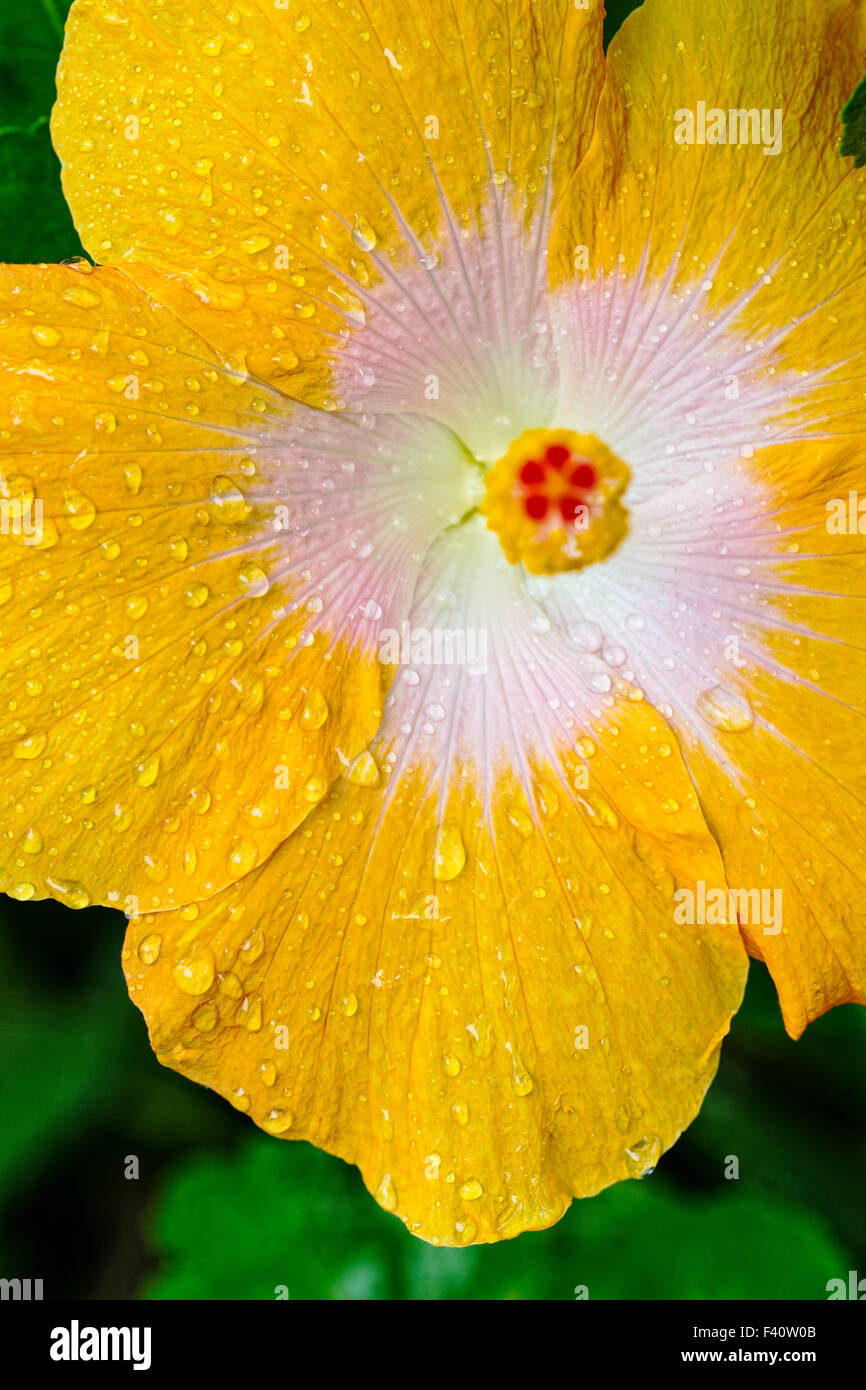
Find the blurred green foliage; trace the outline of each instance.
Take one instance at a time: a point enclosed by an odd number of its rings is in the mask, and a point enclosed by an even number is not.
[[[853,94],[842,113],[842,118],[845,128],[840,150],[842,157],[854,156],[854,166],[860,169],[866,162],[866,78],[864,78]]]
[[[47,1297],[270,1298],[284,1284],[294,1299],[570,1299],[585,1284],[592,1298],[823,1298],[827,1280],[866,1266],[866,1213],[861,1197],[866,1158],[866,1025],[863,1011],[848,1006],[817,1022],[797,1045],[786,1038],[766,971],[754,965],[746,1001],[724,1049],[721,1070],[700,1116],[653,1176],[576,1204],[555,1228],[492,1247],[439,1251],[416,1240],[372,1202],[355,1171],[308,1146],[269,1139],[218,1098],[159,1067],[150,1051],[142,1019],[127,998],[119,962],[124,919],[100,908],[76,914],[53,903],[24,905],[3,898],[0,902],[0,1274],[44,1278]],[[47,126],[66,0],[0,1],[0,256],[7,260],[59,259],[81,253],[62,195]],[[608,36],[634,2],[609,4]],[[723,1174],[729,1154],[739,1157],[740,1178],[729,1182]],[[139,1161],[138,1179],[124,1177],[131,1156]]]
[[[719,1075],[698,1118],[652,1176],[575,1204],[557,1227],[491,1247],[439,1251],[418,1241],[375,1205],[354,1169],[307,1146],[265,1137],[220,1098],[160,1068],[150,1052],[142,1019],[127,999],[119,963],[124,918],[103,909],[74,914],[54,903],[19,904],[3,898],[0,908],[0,1015],[4,1048],[0,1080],[0,1271],[44,1278],[50,1296],[271,1299],[283,1284],[294,1299],[572,1299],[576,1285],[588,1286],[590,1298],[822,1298],[827,1280],[866,1266],[866,1212],[861,1199],[866,1161],[866,1028],[863,1011],[847,1005],[818,1021],[796,1045],[783,1032],[772,986],[762,966],[753,966],[748,996],[725,1045]],[[739,1180],[723,1176],[730,1155],[739,1158]],[[131,1155],[139,1161],[138,1179],[123,1176]]]
[[[730,1182],[709,1196],[691,1194],[660,1178],[618,1186],[576,1207],[554,1231],[525,1235],[497,1246],[456,1250],[434,1249],[410,1237],[361,1195],[357,1179],[343,1166],[305,1145],[287,1161],[278,1146],[257,1135],[231,1156],[197,1158],[177,1168],[166,1187],[155,1231],[166,1264],[148,1292],[158,1298],[274,1298],[277,1283],[288,1288],[290,1297],[309,1299],[372,1298],[405,1299],[569,1299],[582,1286],[592,1299],[777,1298],[809,1299],[824,1290],[829,1270],[847,1270],[845,1252],[820,1219],[806,1210]]]
[[[2,242],[0,258],[9,262],[58,261],[83,252],[60,188],[60,165],[51,145],[48,121],[54,98],[54,77],[69,0],[32,0],[26,8],[17,0],[0,0],[0,209],[2,213]]]

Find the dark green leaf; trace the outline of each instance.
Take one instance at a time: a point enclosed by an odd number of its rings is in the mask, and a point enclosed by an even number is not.
[[[0,6],[0,131],[9,128],[24,130],[40,117],[47,117],[55,98],[54,77],[70,0],[27,0],[27,4],[7,4]]]
[[[0,133],[0,260],[8,262],[56,262],[83,252],[60,188],[60,166],[50,142],[47,120],[42,117],[29,131]]]
[[[855,168],[859,168],[866,164],[866,77],[864,77],[841,114],[841,118],[846,127],[840,147],[840,155],[845,156],[853,156]]]
[[[232,1157],[195,1159],[180,1167],[167,1183],[155,1228],[164,1268],[148,1292],[156,1298],[274,1299],[277,1286],[287,1286],[291,1298],[528,1299],[573,1299],[578,1286],[587,1286],[590,1299],[823,1298],[828,1280],[844,1274],[850,1264],[849,1254],[810,1209],[720,1180],[712,1196],[692,1197],[657,1178],[620,1185],[589,1201],[577,1203],[553,1230],[496,1246],[444,1251],[424,1245],[375,1207],[352,1170],[305,1145],[283,1144],[252,1135]]]

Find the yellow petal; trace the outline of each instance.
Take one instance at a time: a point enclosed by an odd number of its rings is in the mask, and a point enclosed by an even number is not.
[[[687,761],[722,847],[729,884],[775,894],[770,911],[741,924],[750,952],[766,962],[777,986],[787,1029],[794,1036],[834,1004],[866,1001],[866,948],[861,907],[866,890],[864,741],[866,737],[866,676],[863,592],[866,578],[863,537],[866,532],[866,475],[862,437],[854,448],[850,442],[779,447],[755,455],[754,472],[774,490],[777,507],[770,519],[778,534],[773,556],[753,568],[746,585],[752,597],[739,616],[743,631],[740,664],[726,684],[727,707],[748,710],[748,721],[720,719],[718,698],[708,713],[715,749],[702,740],[684,743]]]
[[[567,0],[512,0],[492,6],[469,0],[420,0],[409,9],[397,0],[378,0],[354,10],[315,0],[304,6],[201,1],[193,14],[182,3],[155,7],[146,0],[77,0],[67,24],[51,132],[63,165],[64,189],[85,247],[102,264],[131,259],[165,266],[223,318],[218,344],[225,351],[244,345],[252,372],[309,392],[304,369],[308,329],[337,333],[357,327],[370,284],[393,276],[392,264],[427,256],[444,230],[459,248],[463,231],[504,198],[522,217],[557,198],[587,143],[603,73],[600,5],[585,9]],[[300,372],[291,363],[286,346],[301,358]]]
[[[606,642],[621,642],[652,697],[678,707],[673,721],[724,858],[731,887],[780,897],[768,919],[741,922],[751,952],[765,959],[776,980],[788,1030],[795,1035],[833,1003],[866,999],[866,959],[856,911],[863,892],[863,703],[861,539],[829,536],[825,505],[863,491],[866,353],[862,331],[866,174],[839,156],[840,113],[866,67],[866,11],[848,0],[698,5],[686,0],[645,0],[612,42],[594,142],[563,203],[552,246],[553,278],[563,297],[583,304],[581,326],[617,327],[600,348],[575,352],[581,380],[591,382],[614,438],[636,477],[659,456],[652,439],[665,438],[670,461],[654,468],[670,513],[652,516],[658,548],[645,551],[639,570],[642,595],[622,566],[612,581],[620,600],[637,610],[643,634],[629,633],[596,593]],[[687,710],[696,672],[709,666],[717,672]],[[676,577],[679,609],[667,596]]]
[[[273,389],[232,372],[208,344],[116,270],[67,267],[4,267],[0,279],[2,429],[0,443],[0,641],[2,645],[3,887],[23,898],[53,893],[77,906],[105,900],[132,912],[206,897],[259,865],[324,795],[331,780],[365,749],[380,720],[383,690],[376,634],[409,599],[424,537],[458,518],[465,504],[459,485],[463,463],[455,447],[393,420],[370,438],[353,422],[309,412],[313,423]],[[387,490],[373,485],[383,466],[379,447],[388,442],[404,456],[405,489],[386,472]]]
[[[553,284],[561,287],[607,277],[606,325],[626,323],[648,353],[664,334],[684,340],[681,371],[688,365],[688,325],[696,314],[703,328],[696,347],[706,356],[718,339],[750,344],[732,371],[747,399],[773,398],[783,382],[790,420],[840,432],[864,427],[862,310],[866,224],[866,175],[838,153],[842,130],[839,115],[866,67],[866,12],[858,0],[732,1],[708,6],[689,0],[647,0],[629,17],[609,47],[606,78],[593,143],[563,203],[551,250]],[[646,318],[633,309],[644,294],[654,311]]]
[[[203,905],[195,919],[170,912],[130,923],[123,959],[132,995],[145,1014],[160,1061],[217,1090],[272,1135],[307,1139],[359,1165],[370,1191],[417,1234],[437,1243],[457,1245],[501,1239],[557,1221],[572,1199],[650,1170],[693,1117],[714,1074],[722,1038],[741,997],[747,962],[736,928],[686,927],[674,921],[674,892],[697,882],[721,883],[721,862],[664,721],[622,683],[604,700],[582,687],[582,661],[555,638],[533,647],[531,622],[538,614],[504,561],[502,608],[490,628],[491,668],[473,675],[407,668],[393,685],[382,730],[371,751],[383,778],[363,785],[344,778],[265,867]],[[485,531],[445,538],[423,579],[431,594],[444,585],[482,606],[496,568],[496,542]],[[540,699],[525,711],[516,693],[544,674],[591,711],[579,721]],[[431,597],[414,617],[431,626],[437,600]],[[510,718],[518,722],[512,740],[497,737]]]

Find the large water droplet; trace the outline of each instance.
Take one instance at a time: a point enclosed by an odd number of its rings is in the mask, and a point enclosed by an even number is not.
[[[82,531],[88,528],[94,520],[96,515],[96,507],[90,499],[80,492],[70,491],[65,496],[63,504],[63,512],[68,526],[75,531]]]
[[[662,1150],[662,1142],[658,1135],[645,1135],[631,1143],[625,1151],[626,1162],[633,1175],[639,1177],[645,1177],[653,1172]]]
[[[251,840],[243,838],[235,841],[230,849],[228,870],[230,875],[234,880],[245,876],[255,865],[259,856],[258,848]]]
[[[348,992],[341,1001],[340,1006],[340,1011],[343,1016],[349,1018],[354,1017],[358,1010],[359,1004],[357,997],[354,993]]]
[[[249,509],[242,492],[229,477],[221,475],[214,478],[211,485],[208,503],[211,513],[215,519],[225,523],[232,523],[243,519]]]
[[[718,685],[700,693],[697,702],[697,708],[702,717],[718,729],[725,732],[742,732],[751,727],[754,721],[754,712],[746,699]]]
[[[359,249],[365,252],[373,251],[377,243],[377,235],[371,225],[360,215],[356,213],[354,221],[354,228],[352,232],[352,240]]]
[[[57,345],[62,340],[62,333],[53,327],[45,325],[37,325],[31,329],[31,335],[36,343],[43,347],[52,347]]]
[[[286,1132],[293,1125],[294,1117],[291,1112],[277,1109],[271,1109],[266,1113],[261,1122],[261,1127],[271,1134],[277,1136]]]
[[[208,947],[194,944],[187,953],[178,960],[174,968],[174,978],[179,987],[186,993],[192,995],[201,995],[209,989],[214,980],[216,965],[214,954]]]
[[[139,960],[146,965],[152,965],[156,963],[160,953],[162,942],[161,936],[155,934],[148,934],[139,942],[137,953]]]
[[[44,844],[43,836],[36,827],[31,826],[27,831],[21,846],[23,852],[27,854],[34,855],[38,854],[42,851]]]
[[[436,880],[447,881],[455,879],[462,871],[466,862],[466,853],[460,829],[456,824],[449,822],[442,825],[437,836],[433,857],[433,875]]]
[[[393,1212],[397,1209],[397,1194],[392,1177],[390,1173],[386,1173],[383,1177],[376,1191],[375,1196],[386,1211]]]
[[[188,608],[195,609],[202,607],[210,595],[210,591],[208,587],[202,583],[197,582],[188,586],[184,591],[182,596],[183,602]]]
[[[317,688],[313,687],[309,691],[300,714],[300,723],[307,729],[314,730],[322,727],[329,717],[329,707],[323,695]]]
[[[267,593],[269,588],[268,576],[262,568],[253,562],[247,562],[240,567],[238,578],[240,587],[252,597],[260,597]]]
[[[69,907],[80,910],[90,905],[90,895],[80,882],[74,880],[52,879],[46,875],[45,881],[55,894]]]
[[[39,757],[47,745],[47,734],[40,732],[34,732],[17,742],[13,749],[13,755],[16,759],[25,760],[33,760]]]
[[[317,775],[313,775],[304,785],[302,791],[305,800],[312,803],[317,803],[324,797],[327,791],[327,783],[324,777]]]
[[[346,775],[346,780],[354,785],[365,786],[376,786],[380,779],[380,770],[370,751],[364,751],[354,762]]]
[[[137,785],[143,787],[151,787],[157,779],[160,769],[160,755],[154,754],[140,762],[135,768],[135,780]]]

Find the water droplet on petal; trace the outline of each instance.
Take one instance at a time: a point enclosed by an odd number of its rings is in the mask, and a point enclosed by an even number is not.
[[[268,1087],[272,1087],[275,1083],[277,1078],[277,1069],[273,1062],[269,1061],[263,1061],[258,1068],[258,1074],[263,1084]]]
[[[143,474],[141,466],[137,463],[133,462],[125,465],[123,471],[124,483],[127,490],[133,496],[137,495],[140,490]]]
[[[261,1122],[261,1127],[271,1134],[277,1136],[286,1132],[293,1125],[294,1117],[291,1112],[277,1109],[271,1109],[266,1113]]]
[[[354,228],[352,234],[352,240],[359,249],[365,252],[371,252],[377,244],[377,236],[371,225],[361,216],[356,214],[354,221]]]
[[[228,870],[231,878],[236,879],[244,877],[256,865],[259,855],[257,846],[250,839],[239,839],[234,842],[230,850]]]
[[[315,803],[321,800],[326,794],[328,785],[324,777],[315,774],[313,777],[309,778],[303,787],[303,793],[304,799],[311,803]]]
[[[47,745],[47,734],[37,732],[29,735],[19,741],[13,748],[13,757],[22,760],[33,760],[39,757]]]
[[[199,995],[205,993],[213,983],[216,966],[214,954],[208,947],[194,944],[188,952],[177,961],[174,968],[174,977],[176,982],[183,991],[191,995]]]
[[[262,928],[257,928],[244,942],[239,951],[239,958],[245,964],[251,964],[260,958],[264,951],[265,945],[265,937]]]
[[[437,836],[433,857],[433,877],[439,881],[449,881],[455,879],[462,871],[466,862],[466,852],[459,827],[451,821],[442,825]]]
[[[257,234],[244,239],[241,243],[241,248],[248,254],[253,255],[257,254],[266,249],[271,245],[271,238],[263,234]]]
[[[584,651],[593,652],[600,650],[603,644],[603,634],[601,628],[593,622],[582,620],[569,625],[567,631],[569,637],[574,644]]]
[[[152,965],[158,960],[163,939],[157,934],[149,934],[140,941],[137,950],[138,957],[143,964]]]
[[[193,1025],[197,1032],[206,1033],[213,1031],[219,1022],[219,1011],[214,1001],[207,1001],[196,1010],[192,1017]]]
[[[355,761],[346,774],[346,780],[354,785],[365,786],[376,786],[380,780],[380,770],[370,751],[364,751]]]
[[[277,352],[273,357],[273,361],[285,371],[293,371],[299,364],[299,359],[296,353],[289,349],[284,349]]]
[[[23,852],[32,855],[40,854],[44,846],[44,842],[43,837],[38,829],[31,826],[27,831],[21,846]]]
[[[559,798],[556,791],[549,782],[539,782],[535,789],[538,802],[544,815],[548,817],[553,817],[559,812]]]
[[[57,345],[62,340],[62,334],[56,329],[50,326],[42,325],[37,325],[31,329],[31,335],[36,343],[41,346],[50,348]]]
[[[231,523],[241,520],[247,515],[249,509],[243,494],[233,481],[228,477],[221,475],[214,478],[211,485],[208,503],[212,516],[220,522]]]
[[[147,597],[143,595],[130,595],[125,602],[125,611],[130,618],[137,619],[142,618],[147,611],[149,604]]]
[[[90,499],[80,492],[70,491],[65,496],[63,504],[63,512],[68,526],[75,531],[82,531],[88,528],[94,520],[96,515],[96,507]]]
[[[658,1135],[646,1135],[633,1142],[625,1151],[626,1162],[633,1175],[637,1177],[644,1177],[650,1175],[656,1166],[662,1150],[662,1142]]]
[[[84,286],[70,286],[63,293],[62,298],[66,301],[72,303],[81,308],[89,308],[94,307],[102,301],[100,295],[94,291]]]
[[[309,691],[300,714],[300,722],[305,728],[313,730],[323,727],[329,716],[329,707],[323,695],[317,688],[313,687]]]
[[[237,1021],[251,1033],[256,1033],[261,1030],[263,1017],[262,1002],[260,998],[244,997],[236,1015]]]
[[[80,910],[89,906],[91,900],[88,892],[80,882],[73,880],[53,879],[47,876],[45,881],[54,893],[59,897],[62,902],[73,909]]]
[[[267,593],[269,588],[269,580],[267,574],[256,563],[248,562],[241,566],[238,577],[240,586],[252,597],[260,597]]]
[[[725,732],[742,732],[751,727],[754,721],[754,712],[746,699],[717,685],[701,693],[697,701],[697,708],[702,717],[718,729]]]
[[[376,1198],[385,1210],[391,1212],[395,1212],[397,1205],[397,1192],[390,1174],[386,1173],[382,1179],[376,1191]]]
[[[135,768],[135,780],[138,786],[149,787],[153,785],[157,779],[160,769],[160,756],[155,754],[140,762]]]
[[[187,587],[182,594],[183,602],[188,608],[195,609],[202,607],[210,595],[210,591],[208,587],[202,583],[196,582]]]
[[[508,820],[515,828],[522,839],[527,839],[531,837],[534,831],[534,823],[529,813],[522,807],[518,805],[511,805],[508,810]]]

